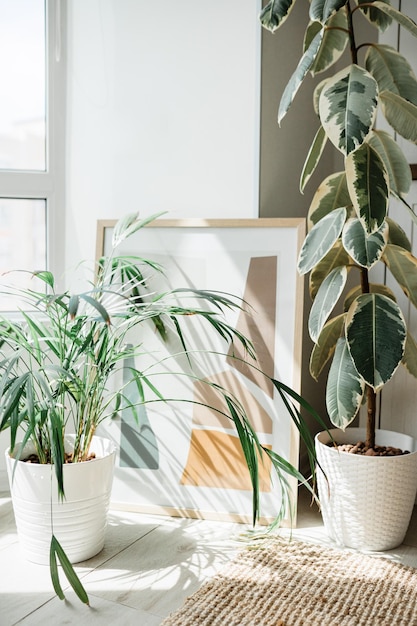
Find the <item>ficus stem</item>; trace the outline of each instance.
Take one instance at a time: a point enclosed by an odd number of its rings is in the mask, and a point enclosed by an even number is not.
[[[350,45],[350,49],[352,61],[353,63],[357,64],[358,60],[357,55],[357,51],[354,33],[352,14],[352,10],[349,1],[346,5],[347,11],[348,26]]]
[[[376,409],[376,394],[373,388],[367,385],[366,390],[367,411],[366,432],[366,446],[370,448],[374,448],[375,444]],[[362,293],[369,293],[370,291],[368,270],[365,268],[361,268],[361,289]]]

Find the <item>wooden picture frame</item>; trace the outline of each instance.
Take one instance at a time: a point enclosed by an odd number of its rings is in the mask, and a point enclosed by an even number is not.
[[[136,233],[117,249],[117,254],[134,254],[160,263],[165,268],[167,285],[174,287],[192,287],[232,293],[249,301],[254,312],[248,321],[247,313],[229,312],[227,320],[256,342],[261,369],[300,393],[303,307],[303,281],[296,269],[298,253],[305,235],[305,220],[301,218],[261,218],[237,220],[180,220],[158,219]],[[231,520],[249,524],[252,514],[252,492],[233,423],[226,423],[194,401],[210,401],[194,381],[183,380],[177,358],[169,354],[160,340],[148,329],[145,348],[155,351],[152,363],[146,362],[143,367],[156,368],[158,387],[165,397],[186,399],[186,402],[152,403],[144,405],[139,429],[129,416],[122,416],[104,427],[106,434],[114,439],[119,449],[111,504],[115,508],[210,519]],[[203,328],[191,337],[198,356],[198,368],[212,380],[230,389],[245,405],[262,444],[270,446],[294,465],[298,466],[299,443],[298,432],[270,381],[253,369],[238,365],[224,353],[225,345],[209,344]],[[261,523],[273,521],[280,507],[281,492],[270,466],[264,465],[261,492]],[[97,258],[109,252],[115,220],[99,220],[97,227]],[[296,506],[297,484],[292,481],[292,499]]]

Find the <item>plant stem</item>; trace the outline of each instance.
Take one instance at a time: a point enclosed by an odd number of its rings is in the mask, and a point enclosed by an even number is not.
[[[352,10],[349,2],[347,2],[346,7],[347,11],[348,27],[349,32],[350,48],[352,63],[357,64],[358,60],[357,55],[357,51],[355,39],[353,23],[352,14]]]
[[[368,385],[366,389],[367,399],[367,411],[366,434],[366,439],[365,443],[368,448],[374,448],[375,444],[375,437],[376,415],[376,396],[375,392],[373,388]]]
[[[375,444],[376,409],[376,394],[373,388],[367,385],[366,390],[367,411],[366,432],[366,446],[369,448],[374,448]],[[369,278],[368,270],[365,268],[361,268],[361,289],[362,293],[370,293]]]
[[[361,277],[361,291],[363,294],[368,293],[370,293],[369,278],[369,274],[367,269],[366,268],[362,268],[360,269]]]

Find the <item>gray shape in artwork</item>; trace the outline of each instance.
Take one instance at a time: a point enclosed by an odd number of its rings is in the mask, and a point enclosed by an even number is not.
[[[144,404],[139,404],[135,407],[138,419],[136,419],[133,409],[126,407],[121,412],[120,466],[125,467],[147,469],[159,469],[159,454],[158,445],[155,434],[150,424],[146,408]],[[124,392],[126,396],[133,405],[139,402],[139,397],[138,390],[135,383],[132,379],[131,370],[134,366],[134,357],[127,357],[125,361],[123,369],[123,384],[126,385]]]

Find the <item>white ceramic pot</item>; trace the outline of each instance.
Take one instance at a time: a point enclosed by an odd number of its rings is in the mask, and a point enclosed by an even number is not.
[[[64,465],[64,483],[65,499],[60,501],[55,473],[53,466],[16,461],[6,450],[6,462],[19,541],[23,555],[30,561],[39,564],[49,564],[49,551],[52,531],[64,549],[71,562],[76,563],[90,558],[103,549],[114,469],[115,449],[113,442],[102,437],[94,437],[91,446],[91,452],[95,452],[96,458],[86,462]],[[70,452],[75,436],[68,435],[65,439],[65,450]],[[31,443],[25,447],[22,457],[35,451]]]
[[[410,454],[388,457],[376,457],[350,454],[325,445],[331,440],[326,432],[319,433],[315,438],[317,459],[323,471],[318,468],[317,477],[319,496],[324,525],[329,536],[339,545],[361,550],[378,551],[393,549],[403,542],[410,520],[416,496],[417,486],[417,455],[414,438],[390,431],[379,430],[376,434],[376,444],[397,447],[403,450],[410,450]],[[337,443],[354,443],[365,440],[365,428],[349,428],[344,432],[335,428],[329,432]]]

